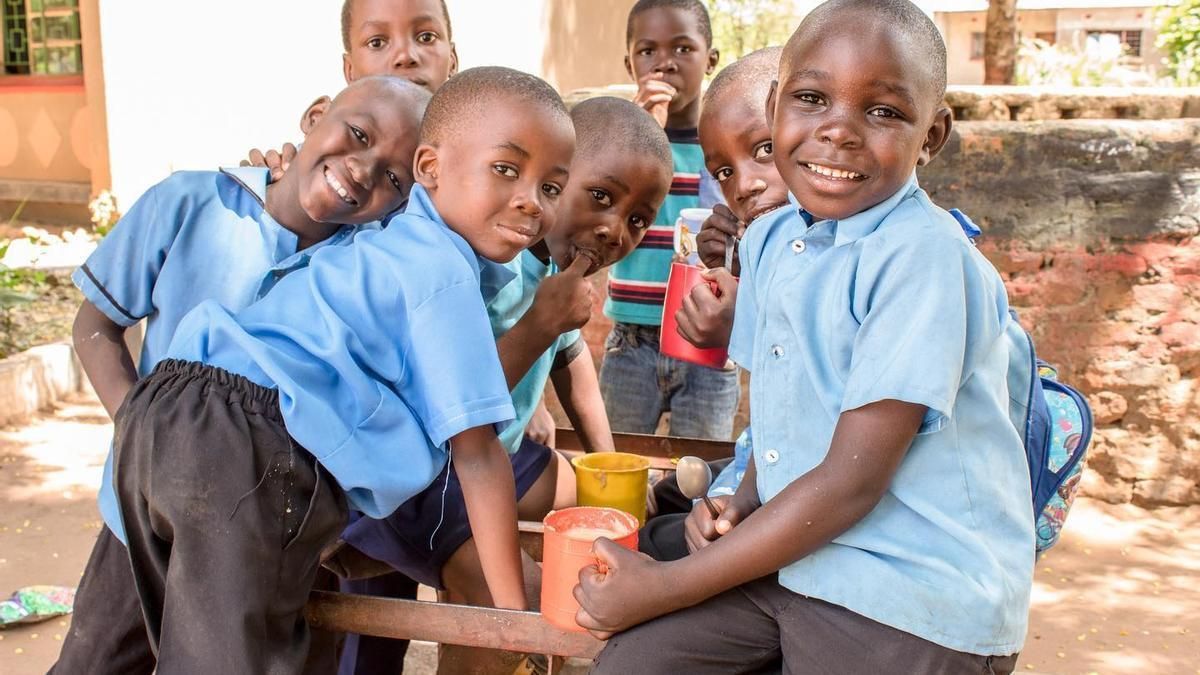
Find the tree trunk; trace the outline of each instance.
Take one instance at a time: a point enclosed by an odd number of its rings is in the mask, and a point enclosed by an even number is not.
[[[1014,83],[1017,49],[1016,0],[989,0],[984,49],[985,84],[993,85],[1007,85]]]

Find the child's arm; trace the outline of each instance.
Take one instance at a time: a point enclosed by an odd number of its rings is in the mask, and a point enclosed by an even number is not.
[[[556,440],[556,424],[552,415],[546,408],[544,397],[538,403],[526,427],[525,435],[533,441],[550,448],[554,448]]]
[[[89,301],[84,299],[76,316],[72,331],[73,342],[83,368],[110,417],[114,417],[129,390],[138,380],[135,364],[124,338],[125,328],[115,323]]]
[[[717,286],[717,293],[707,284],[697,284],[684,299],[675,315],[678,333],[695,346],[702,348],[728,347],[733,326],[738,282],[730,272],[720,267],[704,271],[703,275],[705,279],[715,282]]]
[[[510,330],[495,341],[504,373],[510,389],[516,386],[536,361],[563,333],[580,328],[590,319],[593,305],[593,287],[584,275],[590,264],[590,258],[578,255],[568,268],[544,280],[538,288],[532,305]]]
[[[589,350],[581,338],[556,356],[555,368],[551,372],[551,378],[564,410],[579,436],[585,451],[590,452],[611,451],[615,449],[608,418],[599,387],[594,363]],[[558,362],[560,356],[566,362],[560,366]]]
[[[461,485],[470,526],[478,551],[485,578],[496,608],[522,610],[526,608],[517,526],[516,499],[512,465],[492,428],[486,426],[469,429],[451,438],[452,460]]]
[[[659,564],[604,539],[596,542],[597,557],[609,568],[604,576],[593,567],[585,568],[575,594],[582,607],[577,618],[581,625],[600,634],[622,630],[657,616],[688,607],[738,585],[774,572],[822,547],[866,516],[882,497],[921,424],[926,406],[885,399],[841,414],[827,456],[817,467],[792,482],[786,489],[738,523],[721,518],[715,527],[729,533],[681,560]]]

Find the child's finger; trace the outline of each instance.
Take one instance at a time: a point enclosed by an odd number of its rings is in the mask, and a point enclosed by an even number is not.
[[[566,269],[561,271],[560,274],[567,275],[574,275],[579,277],[583,277],[591,266],[592,260],[588,256],[582,255],[576,255]]]
[[[722,298],[735,295],[738,287],[738,282],[730,270],[726,270],[723,266],[706,270],[702,274],[703,277],[716,283],[718,290],[717,294]]]
[[[283,146],[281,152],[281,169],[286,172],[297,153],[297,149],[295,145],[287,141]]]

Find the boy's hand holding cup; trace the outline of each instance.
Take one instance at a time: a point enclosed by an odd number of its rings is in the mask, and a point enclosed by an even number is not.
[[[733,322],[738,281],[730,272],[720,267],[703,271],[702,276],[707,283],[695,285],[685,298],[675,316],[678,333],[695,347],[706,349],[728,349]],[[711,284],[715,284],[715,291]]]
[[[733,252],[730,272],[735,277],[740,276],[740,266],[736,253],[738,243],[745,232],[745,225],[739,222],[730,209],[724,204],[715,204],[712,210],[712,214],[705,220],[697,237],[697,243],[701,260],[709,269],[724,267],[731,242],[733,247]]]
[[[580,328],[586,324],[592,315],[594,290],[592,283],[584,276],[593,262],[588,256],[578,255],[566,269],[545,279],[538,287],[530,312],[537,312],[538,325],[545,326],[556,335]]]
[[[664,74],[657,72],[650,72],[638,78],[638,90],[632,102],[648,111],[654,118],[660,127],[665,127],[668,117],[670,103],[677,93],[675,88],[664,80]]]

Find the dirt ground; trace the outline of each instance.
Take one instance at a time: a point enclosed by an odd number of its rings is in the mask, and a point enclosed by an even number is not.
[[[1061,674],[1116,673],[1200,675],[1200,506],[1149,511],[1128,505],[1118,506],[1082,499],[1072,511],[1064,541],[1038,562],[1029,635],[1018,671]],[[82,397],[19,428],[0,429],[0,597],[29,584],[76,585],[100,524],[94,501],[111,427],[96,400]],[[15,675],[42,673],[53,663],[70,622],[66,617],[0,632],[0,673]],[[411,655],[409,673],[431,673],[432,646],[418,644]]]

